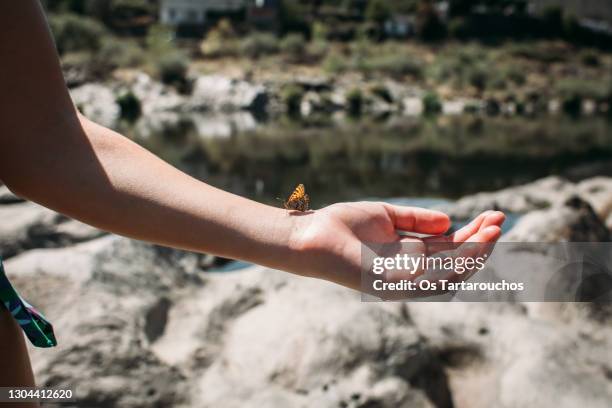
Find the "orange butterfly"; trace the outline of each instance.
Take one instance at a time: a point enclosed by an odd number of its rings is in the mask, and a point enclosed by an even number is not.
[[[299,184],[292,193],[286,201],[283,201],[283,205],[285,209],[290,210],[295,210],[305,212],[309,210],[310,198],[305,192],[305,188],[303,184]]]

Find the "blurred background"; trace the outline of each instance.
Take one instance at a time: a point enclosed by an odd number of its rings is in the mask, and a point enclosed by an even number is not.
[[[443,209],[457,226],[484,210],[502,209],[507,215],[502,242],[612,242],[612,4],[606,0],[394,0],[42,0],[74,104],[89,118],[118,131],[192,175],[216,186],[273,205],[303,182],[316,208],[338,201],[375,199]],[[359,294],[332,284],[200,254],[159,247],[106,233],[20,198],[0,185],[0,250],[8,276],[23,295],[53,322],[59,345],[52,349],[29,349],[39,386],[75,389],[75,407],[135,407],[510,408],[609,408],[612,404],[612,306],[600,293],[610,287],[611,265],[587,265],[578,276],[572,268],[558,271],[546,252],[526,244],[509,267],[526,274],[552,274],[547,285],[577,295],[574,303],[362,302]]]
[[[44,0],[74,102],[88,116],[118,130],[192,174],[215,185],[266,202],[288,194],[299,181],[306,184],[316,207],[336,201],[378,197],[425,197],[448,198],[520,184],[554,173],[575,180],[612,172],[612,133],[610,129],[612,86],[612,8],[607,1],[497,0],[470,1],[372,0],[303,1],[293,0],[166,0],[104,0],[74,1]]]

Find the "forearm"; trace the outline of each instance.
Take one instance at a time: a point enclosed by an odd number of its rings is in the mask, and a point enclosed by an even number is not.
[[[99,228],[130,237],[179,248],[241,259],[280,268],[294,256],[289,247],[294,218],[287,211],[268,206],[222,191],[186,175],[124,137],[89,121],[81,116],[78,120],[60,123],[46,132],[64,133],[44,140],[62,140],[62,144],[50,143],[42,148],[30,149],[20,155],[23,161],[19,174],[8,178],[7,183],[22,196]]]

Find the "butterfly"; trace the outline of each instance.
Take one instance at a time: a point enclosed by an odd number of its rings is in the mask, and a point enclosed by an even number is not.
[[[292,193],[286,201],[283,201],[283,205],[285,209],[290,210],[295,210],[305,212],[309,210],[310,199],[308,195],[305,191],[305,188],[303,184],[299,184]]]

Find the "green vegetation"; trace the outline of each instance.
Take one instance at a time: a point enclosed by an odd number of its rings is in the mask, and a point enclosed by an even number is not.
[[[310,2],[282,0],[275,31],[255,31],[246,17],[228,16],[222,18],[199,39],[176,39],[181,31],[155,24],[159,3],[146,0],[45,0],[50,23],[65,70],[78,73],[72,83],[107,79],[116,69],[129,68],[141,69],[184,92],[189,90],[188,72],[206,71],[223,65],[223,58],[231,58],[234,67],[253,74],[251,59],[258,59],[257,65],[265,74],[315,72],[320,69],[331,76],[356,75],[370,84],[362,89],[386,101],[390,95],[381,90],[367,87],[393,80],[437,92],[444,98],[465,97],[483,100],[513,101],[520,112],[527,106],[545,107],[551,99],[559,100],[564,110],[569,113],[581,110],[586,101],[595,101],[600,111],[605,109],[612,77],[612,56],[597,36],[578,25],[575,17],[556,8],[547,9],[540,17],[526,14],[523,0],[450,0],[449,20],[442,20],[435,2],[425,0],[345,0]],[[386,31],[390,20],[411,22],[408,37],[402,38]]]
[[[302,99],[304,94],[304,90],[300,87],[295,85],[289,85],[283,89],[282,95],[282,99],[286,107],[287,113],[292,116],[298,116],[300,113],[300,107]]]
[[[64,54],[70,52],[86,51],[95,52],[101,47],[102,39],[109,34],[103,25],[99,22],[93,19],[69,13],[64,14],[52,15],[49,19],[49,24],[55,40],[57,49],[60,54]]]
[[[363,96],[362,91],[358,88],[354,88],[347,92],[346,97],[348,105],[348,111],[351,116],[357,116],[361,114],[363,107]]]
[[[228,19],[221,19],[215,27],[210,30],[200,45],[200,51],[205,57],[216,58],[238,55],[240,50],[239,37],[235,31],[231,23]]]
[[[141,113],[141,105],[140,101],[132,92],[128,91],[120,95],[117,99],[117,104],[119,105],[121,118],[126,120],[130,122],[133,122],[140,117]]]
[[[290,61],[297,62],[301,61],[304,57],[306,53],[306,42],[302,34],[291,33],[293,34],[289,34],[283,38],[280,44],[280,50]]]
[[[429,92],[424,95],[423,100],[423,110],[426,115],[439,114],[442,110],[442,105],[439,96],[433,92]]]
[[[162,82],[171,85],[175,85],[178,87],[184,86],[186,82],[187,73],[189,66],[189,59],[181,53],[169,53],[161,56],[156,60],[156,65],[157,73]]]
[[[264,32],[258,32],[250,35],[242,40],[240,47],[242,54],[248,57],[255,58],[259,58],[266,55],[270,55],[278,53],[280,48],[278,39],[273,34]]]
[[[174,85],[181,90],[186,90],[187,84],[187,73],[189,68],[190,60],[184,51],[177,48],[174,42],[174,34],[172,30],[167,27],[161,25],[157,25],[150,28],[146,40],[146,47],[150,63],[154,68],[154,74],[163,82],[170,85]]]

